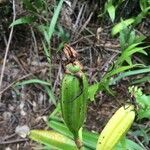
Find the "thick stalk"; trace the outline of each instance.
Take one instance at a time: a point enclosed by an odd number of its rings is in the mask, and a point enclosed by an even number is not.
[[[74,138],[74,140],[78,149],[80,150],[84,150],[82,139],[82,127],[81,127],[78,133],[78,136]]]
[[[78,149],[79,150],[84,150],[83,144],[79,137],[74,139],[76,145]]]

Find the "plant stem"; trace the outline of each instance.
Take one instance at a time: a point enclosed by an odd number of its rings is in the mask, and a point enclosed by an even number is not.
[[[84,150],[83,144],[82,141],[78,138],[80,137],[76,138],[74,139],[76,140],[74,140],[78,149],[80,150]]]
[[[82,141],[82,127],[81,127],[78,133],[78,136],[74,138],[76,139],[74,140],[78,149],[80,150],[84,150],[83,144]]]

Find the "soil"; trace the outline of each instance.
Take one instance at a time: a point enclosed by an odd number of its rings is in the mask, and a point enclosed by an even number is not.
[[[56,100],[59,101],[59,92],[61,81],[63,74],[60,58],[62,57],[61,51],[56,51],[61,41],[56,34],[54,35],[51,44],[52,57],[51,58],[51,75],[49,72],[49,65],[45,56],[41,40],[43,36],[31,25],[19,25],[14,27],[13,35],[11,41],[4,71],[4,76],[2,82],[2,86],[0,90],[1,99],[0,104],[0,150],[31,150],[35,145],[34,143],[25,138],[22,138],[16,134],[16,127],[26,125],[31,129],[45,129],[47,126],[43,118],[48,116],[53,111],[55,107],[51,100],[46,93],[42,85],[38,84],[32,84],[16,86],[16,82],[36,78],[37,78],[45,81],[51,79],[51,81]],[[96,81],[100,81],[103,75],[108,71],[108,67],[113,64],[116,58],[120,53],[119,40],[111,37],[111,23],[109,18],[103,19],[97,19],[98,5],[104,5],[104,1],[100,4],[94,5],[94,2],[86,1],[82,4],[78,0],[75,9],[69,16],[68,7],[66,4],[64,5],[58,22],[71,36],[69,44],[80,54],[80,60],[84,66],[84,70],[87,74],[90,84]],[[111,87],[116,94],[113,96],[105,92],[101,92],[96,95],[95,101],[89,103],[87,119],[85,125],[86,129],[100,132],[114,111],[129,99],[128,90],[130,83],[128,78],[121,81],[112,87]],[[7,5],[0,7],[0,53],[0,72],[2,72],[2,67],[10,33],[9,25],[12,21],[13,16],[12,3],[9,3],[9,13],[1,13],[6,11],[4,7],[8,7]],[[148,35],[149,30],[148,29],[149,20],[146,20],[137,27],[139,32],[143,33],[144,35]],[[16,6],[16,14],[18,18],[26,14],[21,6],[17,1]],[[77,17],[82,8],[83,10],[82,15],[77,23]],[[76,25],[75,30],[73,30],[73,25]]]

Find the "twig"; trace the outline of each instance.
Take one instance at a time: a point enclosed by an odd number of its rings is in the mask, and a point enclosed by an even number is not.
[[[56,86],[59,80],[59,77],[61,72],[62,66],[61,68],[61,64],[60,62],[59,67],[56,79],[53,86],[53,91],[55,91]]]
[[[103,72],[102,77],[105,75],[108,70],[109,66],[111,63],[112,61],[113,63],[113,61],[117,55],[116,53],[112,55],[109,60],[105,62],[101,69],[101,71],[104,70],[104,74]]]
[[[73,27],[74,29],[74,31],[75,33],[79,24],[80,19],[83,11],[84,5],[84,3],[81,7],[78,15],[75,23]]]
[[[13,31],[14,27],[12,25],[11,30],[9,36],[8,42],[6,48],[4,59],[1,72],[0,81],[0,91],[2,87],[2,82],[4,74],[4,73],[6,62],[7,57],[10,45],[13,33]],[[13,20],[14,22],[16,17],[15,4],[15,0],[13,0]],[[1,101],[2,93],[0,96],[0,103]]]
[[[2,139],[5,141],[6,141],[6,140],[14,137],[15,135],[16,137],[16,133],[14,133],[12,134],[7,136]]]
[[[147,150],[146,149],[139,139],[135,136],[134,135],[134,139],[139,143],[139,146],[140,144],[143,149],[143,150]]]
[[[28,139],[15,139],[17,140],[4,141],[0,141],[0,145],[10,144],[15,143],[28,141]]]
[[[37,61],[38,59],[38,65],[39,63],[39,57],[38,50],[38,46],[35,34],[32,27],[29,29],[31,29],[31,33],[33,38],[34,44],[34,48],[36,55]]]
[[[72,3],[72,7],[71,5],[73,12],[77,4],[78,0],[74,0]]]
[[[79,32],[78,31],[78,35],[84,30],[90,21],[93,15],[93,12],[91,12],[91,13],[86,21],[82,26]]]

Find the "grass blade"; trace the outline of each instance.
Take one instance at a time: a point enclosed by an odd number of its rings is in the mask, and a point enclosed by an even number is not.
[[[62,6],[64,0],[60,0],[60,1],[55,11],[49,26],[47,35],[48,35],[47,39],[46,39],[49,46],[50,40],[55,29],[56,24],[59,14],[61,10]]]
[[[131,71],[129,71],[122,73],[117,77],[112,80],[110,84],[112,84],[110,85],[114,84],[123,78],[130,76],[134,76],[134,75],[146,73],[150,72],[150,67],[145,67],[147,68],[135,70]],[[149,78],[150,78],[150,77],[149,76]]]
[[[27,80],[20,82],[16,83],[15,86],[20,86],[30,84],[39,84],[44,85],[51,86],[51,84],[45,81],[37,79],[29,79],[31,80]]]

